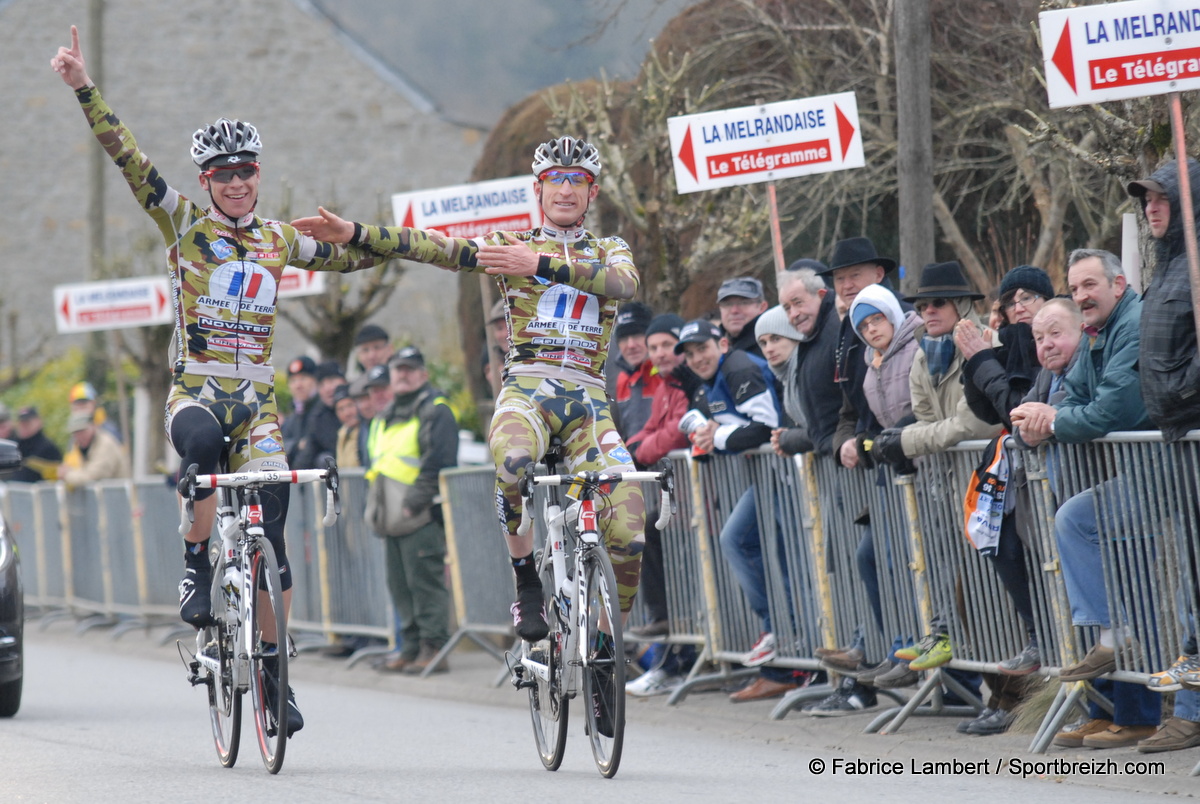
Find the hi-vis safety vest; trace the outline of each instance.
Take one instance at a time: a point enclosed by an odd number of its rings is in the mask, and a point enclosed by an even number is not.
[[[368,453],[371,459],[371,467],[366,473],[366,479],[372,482],[379,473],[406,485],[413,485],[419,476],[421,463],[419,433],[421,421],[418,412],[424,404],[447,404],[446,398],[438,396],[431,399],[420,399],[414,406],[414,414],[411,418],[386,426],[382,417],[372,418],[368,439]]]

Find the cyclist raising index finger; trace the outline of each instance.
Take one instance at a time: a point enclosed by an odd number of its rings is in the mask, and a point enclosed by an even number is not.
[[[548,634],[540,582],[533,559],[533,536],[517,536],[523,506],[517,481],[527,468],[544,456],[552,435],[562,439],[565,471],[633,469],[632,459],[615,429],[605,392],[604,367],[618,304],[635,296],[640,280],[627,245],[617,237],[598,237],[584,228],[584,217],[599,191],[600,159],[594,145],[567,135],[537,146],[533,160],[534,188],[544,215],[543,226],[525,232],[495,232],[478,239],[451,239],[437,232],[406,228],[368,226],[344,220],[321,208],[320,215],[292,222],[299,230],[323,240],[362,246],[378,254],[496,275],[506,307],[509,338],[503,381],[488,439],[497,470],[497,510],[507,541],[517,582],[517,599],[512,608],[516,632],[527,641],[538,641]],[[643,537],[643,500],[635,484],[619,484],[609,494],[602,530],[613,563],[623,612],[628,612],[637,588]]]
[[[373,253],[314,240],[285,223],[261,219],[254,212],[258,198],[260,137],[251,124],[222,118],[194,133],[190,155],[200,169],[199,184],[210,200],[208,208],[193,202],[166,183],[88,76],[76,26],[71,27],[72,46],[59,48],[50,65],[76,95],[96,139],[119,168],[138,202],[156,223],[166,244],[175,315],[173,382],[166,408],[166,430],[185,467],[198,463],[200,474],[215,473],[226,435],[230,438],[230,470],[287,470],[274,393],[274,370],[271,364],[278,284],[284,267],[346,272],[370,267],[382,261]],[[216,499],[210,489],[196,492],[195,522],[185,539],[185,574],[180,586],[181,619],[200,629],[211,617],[208,541],[214,525]],[[289,485],[276,484],[263,489],[264,529],[278,559],[285,605],[290,606],[292,584],[283,539]],[[303,724],[289,688],[289,736]],[[286,639],[264,629],[264,642]]]

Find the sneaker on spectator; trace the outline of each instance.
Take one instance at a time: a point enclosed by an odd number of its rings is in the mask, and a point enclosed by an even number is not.
[[[909,668],[914,671],[919,671],[931,669],[942,666],[950,661],[953,655],[952,645],[948,635],[942,634],[937,636],[932,645],[920,655],[909,662]]]
[[[934,644],[940,635],[936,634],[931,634],[925,636],[915,644],[896,650],[892,655],[896,660],[910,662],[929,650]]]
[[[910,663],[897,662],[888,671],[875,676],[872,682],[875,687],[882,689],[892,689],[913,686],[919,681],[919,674],[911,668]]]
[[[977,717],[965,723],[965,728],[960,723],[959,732],[977,736],[988,736],[1005,733],[1015,718],[1015,712],[998,709],[985,708]]]
[[[647,641],[662,637],[669,636],[669,625],[668,621],[664,619],[651,622],[641,626],[628,629],[625,634],[637,640]]]
[[[773,633],[764,632],[758,640],[742,658],[741,664],[748,667],[755,667],[763,665],[775,659],[777,654],[776,649],[776,640]]]
[[[1081,747],[1085,737],[1104,731],[1114,724],[1108,719],[1089,719],[1068,726],[1062,731],[1056,734],[1052,741],[1053,745],[1061,747]]]
[[[838,717],[860,713],[878,705],[875,693],[871,688],[858,684],[853,684],[831,695],[809,708],[804,710],[808,715],[815,717]]]
[[[1041,665],[1039,648],[1035,642],[1030,642],[1019,654],[998,664],[999,673],[1010,676],[1022,676],[1030,674],[1040,669]]]
[[[540,583],[535,587],[528,587],[518,590],[518,600],[512,604],[510,610],[513,616],[515,631],[520,638],[528,642],[537,642],[546,638],[549,632],[549,628],[547,624],[542,589]]]
[[[1200,723],[1176,717],[1171,717],[1161,725],[1156,733],[1151,736],[1141,740],[1137,745],[1138,751],[1142,753],[1154,753],[1185,749],[1200,745]]]
[[[1157,692],[1164,693],[1183,689],[1181,680],[1185,673],[1200,670],[1200,655],[1181,654],[1170,667],[1165,670],[1150,675],[1146,684],[1147,689]]]
[[[627,683],[625,689],[628,694],[637,697],[648,697],[667,693],[679,686],[682,680],[681,676],[670,674],[662,668],[655,668],[644,673],[637,678]]]

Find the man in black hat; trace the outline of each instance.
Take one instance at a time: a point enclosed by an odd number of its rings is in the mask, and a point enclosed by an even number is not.
[[[45,435],[41,418],[35,406],[22,407],[18,412],[16,424],[16,432],[18,448],[22,457],[22,466],[9,480],[16,482],[37,482],[56,476],[58,465],[63,461],[63,454],[56,444]],[[6,407],[3,412],[7,414]]]
[[[730,351],[745,351],[762,359],[761,350],[755,338],[755,325],[759,316],[768,309],[762,281],[751,277],[736,277],[724,281],[718,290],[717,299],[722,328],[729,343]]]
[[[393,352],[390,337],[386,330],[378,325],[368,323],[363,326],[356,335],[354,343],[355,359],[359,367],[364,374],[373,367],[379,365],[385,365]]]
[[[886,430],[875,438],[872,455],[885,461],[900,464],[904,459],[943,451],[963,440],[990,439],[999,433],[1000,425],[986,423],[972,412],[964,396],[962,376],[965,361],[954,340],[955,326],[964,319],[979,325],[972,303],[985,297],[971,288],[957,261],[927,265],[922,271],[918,293],[905,299],[914,305],[923,322],[923,333],[910,377],[913,408],[917,421],[905,427]]]
[[[389,660],[386,669],[414,674],[428,669],[449,636],[450,598],[444,582],[445,538],[441,508],[437,501],[439,471],[457,465],[458,427],[445,395],[431,386],[423,355],[415,345],[399,349],[389,360],[391,402],[370,422],[369,451],[371,466],[366,476],[373,484],[390,483],[402,490],[401,499],[387,496],[387,506],[398,501],[400,512],[386,510],[369,525],[385,539],[387,582],[401,629],[400,655]],[[443,660],[432,672],[447,669]]]
[[[340,367],[336,361],[325,361],[315,367],[314,376],[316,392],[308,401],[303,416],[303,424],[298,445],[289,460],[295,460],[289,466],[298,469],[321,468],[325,457],[335,457],[337,450],[337,432],[341,425],[334,409],[333,393],[337,387],[346,383]]]
[[[289,362],[287,370],[287,384],[292,400],[293,411],[284,420],[281,427],[281,434],[287,449],[286,456],[290,467],[299,468],[294,461],[301,446],[301,441],[307,428],[306,420],[316,399],[316,363],[310,356],[302,355]]]
[[[855,331],[850,319],[848,315],[842,320],[835,358],[835,381],[842,390],[844,399],[832,445],[843,466],[853,468],[858,466],[866,433],[878,432],[879,426],[862,390],[867,368],[862,352],[863,343]],[[871,284],[882,284],[890,290],[886,282],[887,273],[896,267],[895,261],[878,255],[872,242],[867,237],[855,237],[836,242],[829,266],[822,274],[832,280],[837,302],[848,310],[859,292]],[[901,302],[901,309],[906,312],[913,308]]]

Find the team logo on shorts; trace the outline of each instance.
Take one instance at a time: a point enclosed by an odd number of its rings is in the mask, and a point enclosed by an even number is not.
[[[624,463],[632,463],[632,457],[628,450],[623,446],[619,446],[608,453],[608,458]]]
[[[280,452],[282,447],[279,441],[272,437],[268,437],[259,441],[255,444],[255,448],[260,452],[268,454]]]

